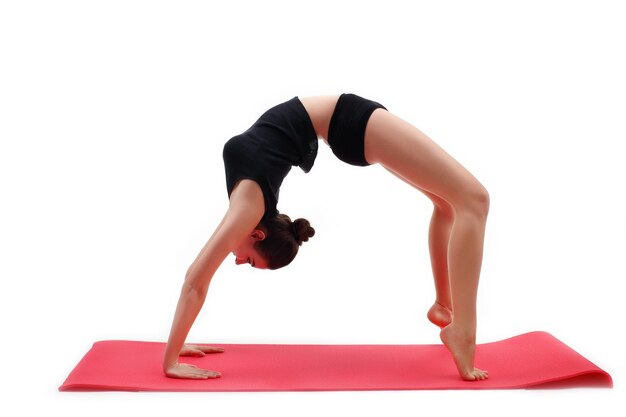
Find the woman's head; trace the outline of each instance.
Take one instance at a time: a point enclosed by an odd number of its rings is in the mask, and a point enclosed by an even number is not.
[[[265,260],[269,269],[277,269],[285,266],[292,262],[296,255],[300,246],[315,234],[315,230],[311,226],[308,220],[303,218],[299,218],[292,222],[288,215],[282,214],[278,214],[276,217],[266,220],[259,225],[265,235],[264,239],[256,240],[255,247],[258,252]]]

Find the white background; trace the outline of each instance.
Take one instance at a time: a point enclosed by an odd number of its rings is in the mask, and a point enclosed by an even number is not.
[[[577,411],[616,416],[624,411],[623,298],[625,236],[624,153],[626,102],[625,15],[617,1],[419,2],[309,1],[218,2],[112,1],[1,2],[0,10],[0,260],[2,337],[0,379],[3,408],[16,407],[21,415],[40,410],[69,416],[122,414],[283,415],[416,415],[422,413],[508,415]],[[224,141],[248,128],[268,108],[293,97],[352,92],[379,102],[426,133],[471,171],[490,190],[491,204],[480,289],[478,343],[490,342],[537,329],[550,332],[614,376],[614,390],[580,389],[541,391],[415,391],[228,393],[58,393],[57,388],[95,340],[112,339],[166,341],[183,276],[228,206],[221,153]],[[308,217],[318,232],[290,267],[275,272],[251,270],[228,259],[212,281],[207,301],[187,340],[212,343],[438,343],[438,330],[424,318],[434,296],[426,238],[432,206],[426,198],[379,167],[359,168],[342,164],[321,141],[320,153],[309,175],[295,167],[284,182],[278,209],[294,217]]]

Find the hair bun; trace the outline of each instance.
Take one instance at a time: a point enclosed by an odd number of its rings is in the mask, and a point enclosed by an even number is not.
[[[315,235],[315,230],[311,226],[309,221],[303,218],[298,218],[293,222],[293,226],[294,234],[296,238],[298,245],[300,245],[304,242],[306,242]]]

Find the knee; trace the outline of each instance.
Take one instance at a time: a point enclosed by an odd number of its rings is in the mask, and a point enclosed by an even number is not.
[[[452,221],[454,218],[454,212],[455,214],[454,206],[445,200],[434,195],[430,194],[429,197],[433,203],[434,213],[441,217]]]
[[[456,205],[454,209],[458,212],[461,211],[466,213],[470,213],[481,218],[486,218],[488,214],[490,205],[490,197],[488,192],[482,185],[478,185],[467,191],[461,203]]]

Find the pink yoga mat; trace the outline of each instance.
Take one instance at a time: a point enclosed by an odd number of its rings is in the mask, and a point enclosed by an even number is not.
[[[325,390],[393,390],[446,389],[501,389],[539,387],[612,387],[611,376],[550,334],[543,332],[532,332],[496,342],[477,345],[476,366],[489,370],[490,378],[484,381],[467,382],[460,379],[449,353],[443,345],[328,345],[234,344],[212,343],[207,345],[225,348],[225,352],[209,354],[201,358],[181,357],[180,361],[194,364],[200,367],[220,372],[221,378],[202,380],[185,380],[168,378],[162,373],[161,364],[165,343],[133,341],[101,341],[95,343],[58,389],[61,391],[108,390],[143,391],[302,391]]]

